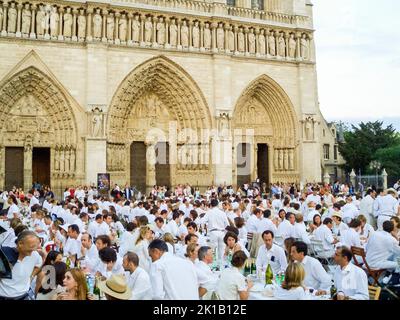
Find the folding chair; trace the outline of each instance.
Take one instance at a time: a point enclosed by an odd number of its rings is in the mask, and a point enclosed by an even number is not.
[[[326,251],[323,246],[323,242],[320,240],[315,239],[311,239],[311,244],[312,250],[314,253],[314,257],[321,261],[321,262],[326,264],[329,268],[330,267],[334,265],[333,260],[333,258],[326,255]]]
[[[368,276],[372,277],[374,281],[373,285],[379,285],[379,279],[382,274],[387,270],[385,269],[371,269],[368,264],[366,260],[366,254],[364,249],[362,248],[352,246],[351,249],[352,254],[355,265],[361,268],[366,272]],[[361,257],[363,261],[363,264],[360,264],[357,259],[357,255]]]
[[[370,300],[379,300],[379,299],[381,292],[381,287],[377,286],[368,286],[368,288]]]

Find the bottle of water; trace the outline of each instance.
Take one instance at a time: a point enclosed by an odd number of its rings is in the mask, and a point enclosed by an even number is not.
[[[87,278],[88,290],[91,295],[92,294],[94,293],[95,282],[95,278],[90,274],[88,276],[87,274]]]

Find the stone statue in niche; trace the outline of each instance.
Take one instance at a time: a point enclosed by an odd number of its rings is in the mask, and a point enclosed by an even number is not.
[[[275,56],[276,54],[276,43],[275,38],[273,32],[271,32],[268,37],[268,41],[269,53],[271,56]]]
[[[21,33],[26,35],[30,33],[30,27],[31,23],[32,13],[30,9],[30,5],[28,3],[26,4],[25,4],[24,8],[22,11],[22,22]]]
[[[0,6],[0,31],[2,30],[3,24],[3,17],[4,15],[2,6]]]
[[[100,14],[100,9],[96,9],[96,12],[93,17],[93,36],[95,39],[99,39],[101,38],[102,30],[102,18]]]
[[[281,148],[279,151],[279,157],[278,155],[279,163],[279,169],[282,170],[283,170],[284,166],[284,162],[283,151]]]
[[[92,132],[92,137],[102,137],[103,135],[103,117],[102,110],[98,109],[100,108],[96,108],[92,110],[92,118],[91,123],[92,127],[91,134]]]
[[[258,38],[259,52],[261,55],[265,55],[266,53],[265,38],[264,34],[264,30],[261,30],[259,35]]]
[[[234,51],[235,41],[235,37],[234,33],[232,29],[232,27],[230,27],[228,33],[228,49],[232,52]]]
[[[188,47],[189,45],[189,37],[188,32],[189,34],[189,29],[187,25],[186,20],[183,20],[181,28],[181,43],[182,47]]]
[[[15,3],[13,2],[12,1],[11,6],[8,11],[8,21],[7,25],[8,27],[7,29],[8,33],[14,33],[16,32],[17,18],[17,10],[15,7]]]
[[[63,33],[64,37],[68,38],[72,37],[72,26],[73,22],[72,19],[71,8],[68,7],[66,13],[65,13],[63,18],[64,20],[64,31]]]
[[[248,35],[249,47],[249,52],[253,54],[255,53],[255,37],[254,33],[250,31]]]
[[[304,122],[305,136],[306,140],[310,141],[314,140],[314,128],[315,120],[311,117],[307,117]]]
[[[108,41],[109,40],[114,40],[114,30],[115,26],[114,15],[113,13],[109,13],[107,17],[107,25],[106,32]]]
[[[220,113],[219,122],[219,136],[221,137],[225,137],[229,135],[229,115],[225,113],[221,114]]]
[[[86,35],[86,18],[84,14],[84,10],[80,10],[80,14],[78,17],[78,38],[80,39],[84,39]]]
[[[132,21],[132,41],[138,43],[140,40],[140,25],[139,16],[137,15],[135,15],[133,20]]]
[[[151,43],[152,37],[152,31],[153,25],[151,19],[151,17],[149,16],[146,21],[144,26],[145,32],[145,42],[147,43]]]
[[[244,52],[245,50],[244,36],[242,28],[240,28],[238,34],[238,51],[240,52]]]
[[[286,47],[285,40],[282,33],[279,35],[278,42],[278,55],[281,57],[285,57],[286,53]]]
[[[157,43],[160,45],[164,45],[165,41],[165,24],[163,18],[164,17],[160,17],[156,27],[157,33]]]
[[[169,28],[169,42],[171,46],[177,46],[177,27],[175,23],[175,19],[171,19],[171,22]]]
[[[296,50],[296,45],[297,45],[294,34],[292,34],[294,33],[290,34],[289,43],[289,57],[291,58],[295,58]]]
[[[204,48],[209,49],[210,49],[211,45],[211,31],[209,27],[209,23],[205,23],[204,32]]]
[[[44,8],[43,5],[39,5],[39,10],[37,11],[36,18],[36,34],[41,36],[44,35],[46,24],[45,20],[46,16],[46,13]]]
[[[57,7],[53,7],[51,8],[50,19],[50,34],[53,39],[57,39],[58,35],[59,19],[59,15],[57,11]]]
[[[198,48],[200,47],[200,35],[199,22],[197,21],[195,21],[194,24],[192,31],[193,37],[193,47]]]
[[[124,14],[122,14],[118,24],[119,24],[119,38],[122,42],[126,42],[127,34],[127,22],[126,15]]]
[[[218,23],[217,34],[217,47],[219,50],[223,50],[224,48],[224,31],[222,23],[220,23],[219,25]]]
[[[304,60],[308,60],[309,58],[309,43],[307,39],[307,35],[305,34],[303,34],[301,40],[300,39],[301,52],[301,56]]]

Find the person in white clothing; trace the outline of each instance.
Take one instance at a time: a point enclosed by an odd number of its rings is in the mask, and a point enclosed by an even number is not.
[[[374,216],[374,203],[376,196],[376,191],[372,190],[373,189],[368,189],[366,193],[366,196],[361,200],[360,205],[360,213],[364,215],[367,219],[368,224],[369,224],[376,228],[376,220]]]
[[[131,289],[132,293],[130,300],[152,300],[152,290],[150,278],[148,273],[143,269],[139,265],[139,258],[136,253],[129,252],[124,255],[123,260],[123,267],[126,273],[127,283],[128,287]]]
[[[331,220],[332,218],[333,224],[332,231],[335,236],[340,236],[342,232],[349,229],[348,225],[342,222],[342,215],[341,211],[335,211],[332,215]]]
[[[357,248],[363,247],[361,241],[360,237],[359,232],[361,229],[361,221],[358,219],[354,219],[350,222],[349,227],[349,229],[345,230],[341,233],[340,240],[341,245],[345,246],[349,248],[353,247],[359,247]]]
[[[295,222],[295,216],[293,213],[289,212],[286,215],[285,220],[284,220],[278,225],[277,236],[281,236],[284,241],[288,238],[294,238],[295,234],[295,230],[294,226]]]
[[[124,274],[124,270],[122,266],[122,259],[118,259],[117,252],[116,254],[115,250],[109,247],[99,250],[99,262],[95,268],[96,272],[96,275],[107,278],[107,279],[111,277],[111,275]]]
[[[303,287],[303,282],[305,278],[305,270],[302,264],[298,262],[291,262],[288,266],[285,272],[285,280],[282,285],[277,288],[274,293],[274,297],[278,300],[307,300],[307,296]]]
[[[256,232],[262,234],[264,231],[269,230],[273,232],[275,234],[277,234],[278,229],[277,228],[273,221],[271,219],[271,210],[267,209],[263,212],[263,218],[258,222]]]
[[[321,257],[322,256],[326,258],[331,258],[334,254],[334,246],[338,241],[339,240],[335,239],[332,232],[333,222],[331,218],[325,218],[322,225],[316,229],[314,233],[315,239],[321,241],[323,246],[324,252],[321,253]]]
[[[229,224],[228,218],[224,212],[218,208],[218,199],[212,199],[210,203],[212,208],[207,212],[206,219],[205,223],[208,223],[208,231],[210,239],[210,243],[212,247],[217,249],[218,254],[217,259],[221,260],[223,256],[225,247],[224,239],[225,233],[225,229]]]
[[[300,213],[296,215],[296,222],[294,226],[294,232],[293,237],[296,239],[298,239],[309,245],[311,242],[310,238],[306,230],[306,227],[303,220],[303,215]]]
[[[360,268],[351,263],[352,257],[351,251],[346,247],[337,247],[334,258],[337,265],[334,275],[334,282],[337,292],[335,299],[340,300],[346,300],[350,299],[355,300],[369,300],[368,281],[366,273]],[[326,294],[326,291],[322,290],[317,294]]]
[[[344,223],[349,224],[351,220],[355,218],[359,215],[359,211],[355,204],[354,205],[353,200],[351,196],[349,194],[346,199],[346,203],[342,208],[342,219]]]
[[[18,203],[14,195],[10,195],[8,199],[9,209],[8,207],[7,215],[7,219],[19,218],[20,214],[19,212]]]
[[[374,207],[375,213],[377,217],[377,222],[378,230],[382,230],[382,226],[384,221],[388,221],[393,216],[397,215],[399,212],[399,203],[397,199],[397,192],[393,189],[389,189],[386,191],[386,195],[377,198],[374,203]]]
[[[174,210],[172,214],[172,220],[167,224],[166,229],[166,233],[168,233],[172,234],[175,238],[179,238],[179,223],[181,218],[181,214],[178,210]]]
[[[256,266],[257,270],[264,273],[267,268],[268,264],[270,264],[274,274],[277,274],[286,270],[287,264],[287,260],[284,249],[280,247],[273,243],[274,235],[271,231],[267,230],[262,234],[262,238],[265,243],[259,247],[257,256],[256,261]]]
[[[302,264],[304,268],[305,272],[304,284],[307,288],[311,288],[317,290],[324,290],[328,291],[330,288],[332,279],[330,275],[326,272],[321,263],[316,259],[307,255],[308,249],[307,244],[301,241],[297,241],[292,244],[291,249],[291,255],[292,260],[296,261]]]
[[[218,295],[221,300],[247,300],[249,296],[249,292],[253,285],[254,284],[250,281],[248,279],[246,284],[246,278],[242,275],[240,271],[243,267],[247,258],[246,254],[242,251],[237,251],[232,258],[232,267],[223,270],[221,274],[220,280],[218,284],[217,291]]]
[[[99,236],[103,235],[107,235],[110,236],[111,234],[110,228],[107,223],[103,221],[103,217],[101,214],[97,214],[95,220],[96,221],[91,222],[88,227],[88,233],[93,237],[91,238],[95,239]]]
[[[98,260],[98,251],[96,245],[94,245],[92,239],[91,235],[87,233],[83,233],[81,236],[81,259],[85,262],[81,263],[82,268],[85,267],[89,272],[94,273],[94,267],[95,267]]]
[[[213,262],[213,253],[211,248],[207,246],[201,246],[198,251],[198,259],[199,261],[195,264],[198,278],[199,288],[199,294],[201,299],[206,300],[210,300],[212,296],[213,292],[215,292],[217,287],[218,281],[218,276],[212,272],[210,266]]]
[[[74,265],[75,265],[77,261],[81,256],[81,242],[78,238],[80,234],[78,225],[73,224],[73,225],[68,226],[68,238],[65,244],[63,251],[64,256],[69,258]]]
[[[159,239],[154,239],[149,246],[149,254],[152,260],[150,276],[153,290],[153,299],[160,300],[199,300],[198,281],[194,264],[186,259],[179,258],[168,252],[168,248],[165,242]]]
[[[128,251],[133,252],[137,238],[133,233],[137,230],[136,226],[133,222],[129,222],[127,225],[126,231],[121,235],[120,242],[119,254],[122,258]]]
[[[306,199],[306,203],[313,202],[316,204],[321,204],[321,196],[319,194],[319,189],[317,187],[313,187],[312,190],[312,194],[309,194]]]
[[[139,258],[139,266],[145,270],[147,272],[151,271],[150,270],[151,261],[150,257],[148,253],[148,248],[149,244],[153,239],[154,236],[152,231],[150,227],[150,225],[146,226],[142,226],[140,229],[140,234],[135,243],[133,250],[138,256]]]
[[[400,248],[399,243],[391,234],[394,228],[394,225],[392,221],[384,221],[383,224],[383,230],[374,232],[370,237],[367,243],[366,248],[366,260],[370,268],[375,269],[387,269],[391,270],[395,269],[398,265],[397,260],[400,255]]]

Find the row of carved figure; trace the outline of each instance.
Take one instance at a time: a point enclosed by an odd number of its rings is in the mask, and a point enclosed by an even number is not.
[[[241,53],[276,56],[284,58],[310,60],[310,42],[312,38],[311,34],[293,31],[237,25],[224,22],[214,22],[148,15],[123,11],[119,12],[102,9],[89,9],[52,6],[48,5],[22,4],[4,2],[0,7],[0,27],[2,36],[13,36],[29,38],[78,41],[102,41],[108,43],[195,50],[231,53]]]
[[[290,171],[294,170],[294,149],[275,149],[274,152],[274,167],[275,171],[285,171],[290,170]]]
[[[55,149],[54,150],[54,171],[62,173],[70,173],[75,172],[76,168],[76,150],[67,148],[57,148]]]

